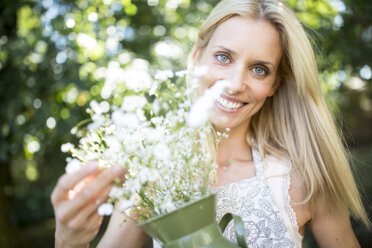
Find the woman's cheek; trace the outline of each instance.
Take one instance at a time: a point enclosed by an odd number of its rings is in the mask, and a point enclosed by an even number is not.
[[[262,85],[258,87],[252,89],[252,96],[254,96],[256,101],[262,101],[266,99],[269,95],[271,92],[272,88],[272,84],[268,85]]]

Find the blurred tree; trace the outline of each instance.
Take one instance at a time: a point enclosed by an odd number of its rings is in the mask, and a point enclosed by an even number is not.
[[[69,131],[75,124],[88,117],[84,110],[91,99],[99,101],[106,98],[109,93],[104,86],[108,81],[113,82],[124,79],[120,77],[121,69],[132,70],[145,78],[153,73],[156,68],[170,68],[176,70],[185,68],[187,54],[196,38],[198,27],[218,0],[76,0],[50,0],[32,1],[0,1],[0,131],[1,135],[0,146],[0,232],[0,247],[15,247],[19,241],[16,228],[54,216],[48,198],[58,177],[63,173],[64,157],[60,152],[60,144],[74,140]],[[372,144],[372,108],[371,69],[372,5],[365,0],[316,0],[287,0],[306,26],[313,40],[321,73],[322,86],[339,121],[347,132],[347,142]]]

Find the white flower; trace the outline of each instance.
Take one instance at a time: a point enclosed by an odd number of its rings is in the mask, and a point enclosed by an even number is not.
[[[128,112],[136,111],[138,109],[142,108],[147,102],[146,98],[142,96],[126,96],[123,100],[121,107],[122,110]]]
[[[129,67],[125,70],[125,74],[123,78],[127,87],[134,90],[135,91],[139,91],[149,89],[151,88],[153,82],[148,72],[148,62],[144,60],[138,59],[137,59],[133,61],[132,66]]]
[[[173,78],[174,77],[174,73],[170,70],[157,70],[157,71],[154,77],[155,79],[161,81],[165,81],[170,78]]]
[[[92,100],[90,103],[90,108],[97,114],[101,114],[102,112],[100,106],[97,102],[96,100]]]
[[[110,104],[106,101],[102,101],[100,104],[100,106],[102,113],[107,113],[110,109]]]
[[[115,125],[111,125],[106,128],[106,133],[109,134],[113,134],[114,133],[116,129]]]
[[[79,170],[81,168],[82,164],[78,159],[75,158],[73,159],[69,162],[67,164],[65,170],[67,174],[72,174]]]
[[[199,127],[208,120],[212,108],[215,103],[216,99],[222,94],[223,90],[231,85],[229,81],[225,80],[221,80],[216,82],[213,86],[205,90],[204,94],[196,100],[189,113],[187,117],[187,124],[191,127]]]
[[[158,87],[158,84],[155,82],[154,82],[149,92],[150,97],[151,96],[154,95]]]
[[[125,127],[134,129],[134,128],[138,127],[140,123],[138,118],[136,114],[132,113],[124,113],[118,110],[112,113],[112,119],[115,125],[121,127]]]
[[[141,187],[141,185],[139,181],[135,179],[128,179],[125,183],[126,186],[129,191],[130,192],[135,193],[139,191]]]
[[[154,148],[154,153],[155,157],[159,160],[164,161],[168,159],[170,155],[170,152],[166,144],[164,143],[158,143]]]
[[[61,151],[65,153],[68,152],[70,152],[73,148],[74,150],[74,145],[68,142],[69,143],[62,144],[61,147]]]
[[[155,114],[158,114],[160,110],[160,105],[159,100],[156,99],[153,103],[152,109]]]
[[[164,202],[163,202],[161,206],[162,208],[167,210],[169,212],[175,210],[176,208],[175,204],[173,203],[169,197],[167,197]]]
[[[142,109],[137,109],[136,112],[138,119],[142,122],[146,121],[147,119],[145,115],[144,114],[144,110]]]
[[[159,173],[157,169],[151,169],[150,174],[149,178],[148,176],[148,181],[151,182],[155,182],[159,180],[160,178],[160,177]]]
[[[136,193],[133,193],[130,199],[131,203],[132,201],[134,205],[138,205],[141,201],[141,197]]]
[[[161,124],[164,120],[164,118],[162,117],[154,117],[150,119],[151,123],[155,124],[157,126],[161,125]]]
[[[203,76],[207,75],[208,71],[208,66],[204,65],[200,66],[198,66],[194,68],[193,72],[192,72],[195,77],[199,78]]]
[[[117,153],[115,153],[112,149],[108,148],[110,149],[105,150],[102,155],[105,160],[111,164],[116,164],[118,162],[119,158],[117,157]]]
[[[99,158],[99,156],[96,152],[92,151],[87,151],[85,156],[85,160],[88,161],[90,161],[95,160]]]
[[[88,124],[87,128],[88,128],[89,131],[91,131],[95,130],[99,128],[104,124],[105,120],[104,116],[103,116],[100,114],[93,114],[92,116],[92,120],[93,122]]]
[[[134,207],[134,203],[130,200],[123,200],[120,202],[119,209],[122,211],[124,211],[132,207],[133,205]]]
[[[216,81],[214,85],[206,90],[205,94],[209,94],[213,96],[216,99],[221,95],[223,91],[227,88],[227,89],[231,87],[231,82],[228,80],[218,80],[220,81]]]
[[[109,216],[113,213],[113,209],[114,209],[113,205],[109,203],[105,203],[101,204],[98,208],[98,210],[97,210],[99,215],[102,216]]]
[[[169,58],[176,59],[181,59],[179,58],[183,57],[183,52],[179,45],[177,44],[173,41],[169,40],[164,40],[166,41],[160,41],[155,44],[155,53],[158,55],[163,56]]]
[[[195,102],[187,116],[187,124],[191,127],[199,127],[209,119],[209,115],[212,107],[213,107],[213,98],[207,97],[199,97]]]
[[[116,87],[117,83],[122,82],[125,77],[125,72],[124,70],[120,68],[120,64],[119,63],[115,61],[111,61],[108,66],[105,83],[104,82],[104,87],[102,88],[101,93],[102,98],[107,99],[109,98]]]
[[[124,192],[124,190],[125,189],[121,188],[115,186],[110,190],[109,195],[111,198],[115,198],[116,199],[121,198]]]
[[[148,168],[146,167],[142,167],[138,175],[139,180],[141,184],[143,184],[147,182],[153,182],[159,179],[159,175],[157,171],[158,170]]]
[[[106,144],[107,144],[109,148],[112,152],[119,153],[121,149],[121,145],[119,141],[113,136],[108,136],[106,137],[105,138]]]
[[[139,137],[133,136],[129,136],[125,138],[124,145],[125,151],[126,151],[130,154],[135,153],[139,148],[139,141],[140,143]]]
[[[174,74],[178,77],[185,77],[183,76],[187,75],[187,70],[180,70],[182,71],[178,71]]]
[[[164,140],[164,135],[160,130],[152,128],[144,128],[142,131],[147,141],[147,142],[152,143],[158,142]]]

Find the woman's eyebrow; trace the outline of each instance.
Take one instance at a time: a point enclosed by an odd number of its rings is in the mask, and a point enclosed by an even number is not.
[[[273,67],[275,67],[273,63],[267,61],[255,60],[254,63],[256,64],[271,65]]]
[[[236,52],[228,48],[221,46],[216,46],[216,48],[219,48],[228,52],[233,55],[238,54]]]

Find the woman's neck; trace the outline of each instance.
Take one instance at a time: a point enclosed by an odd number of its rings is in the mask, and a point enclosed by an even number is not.
[[[220,167],[227,167],[235,161],[244,162],[252,161],[252,157],[251,148],[247,141],[247,132],[248,130],[247,125],[241,125],[231,129],[228,133],[228,138],[222,138],[218,145],[217,154],[217,162]]]

